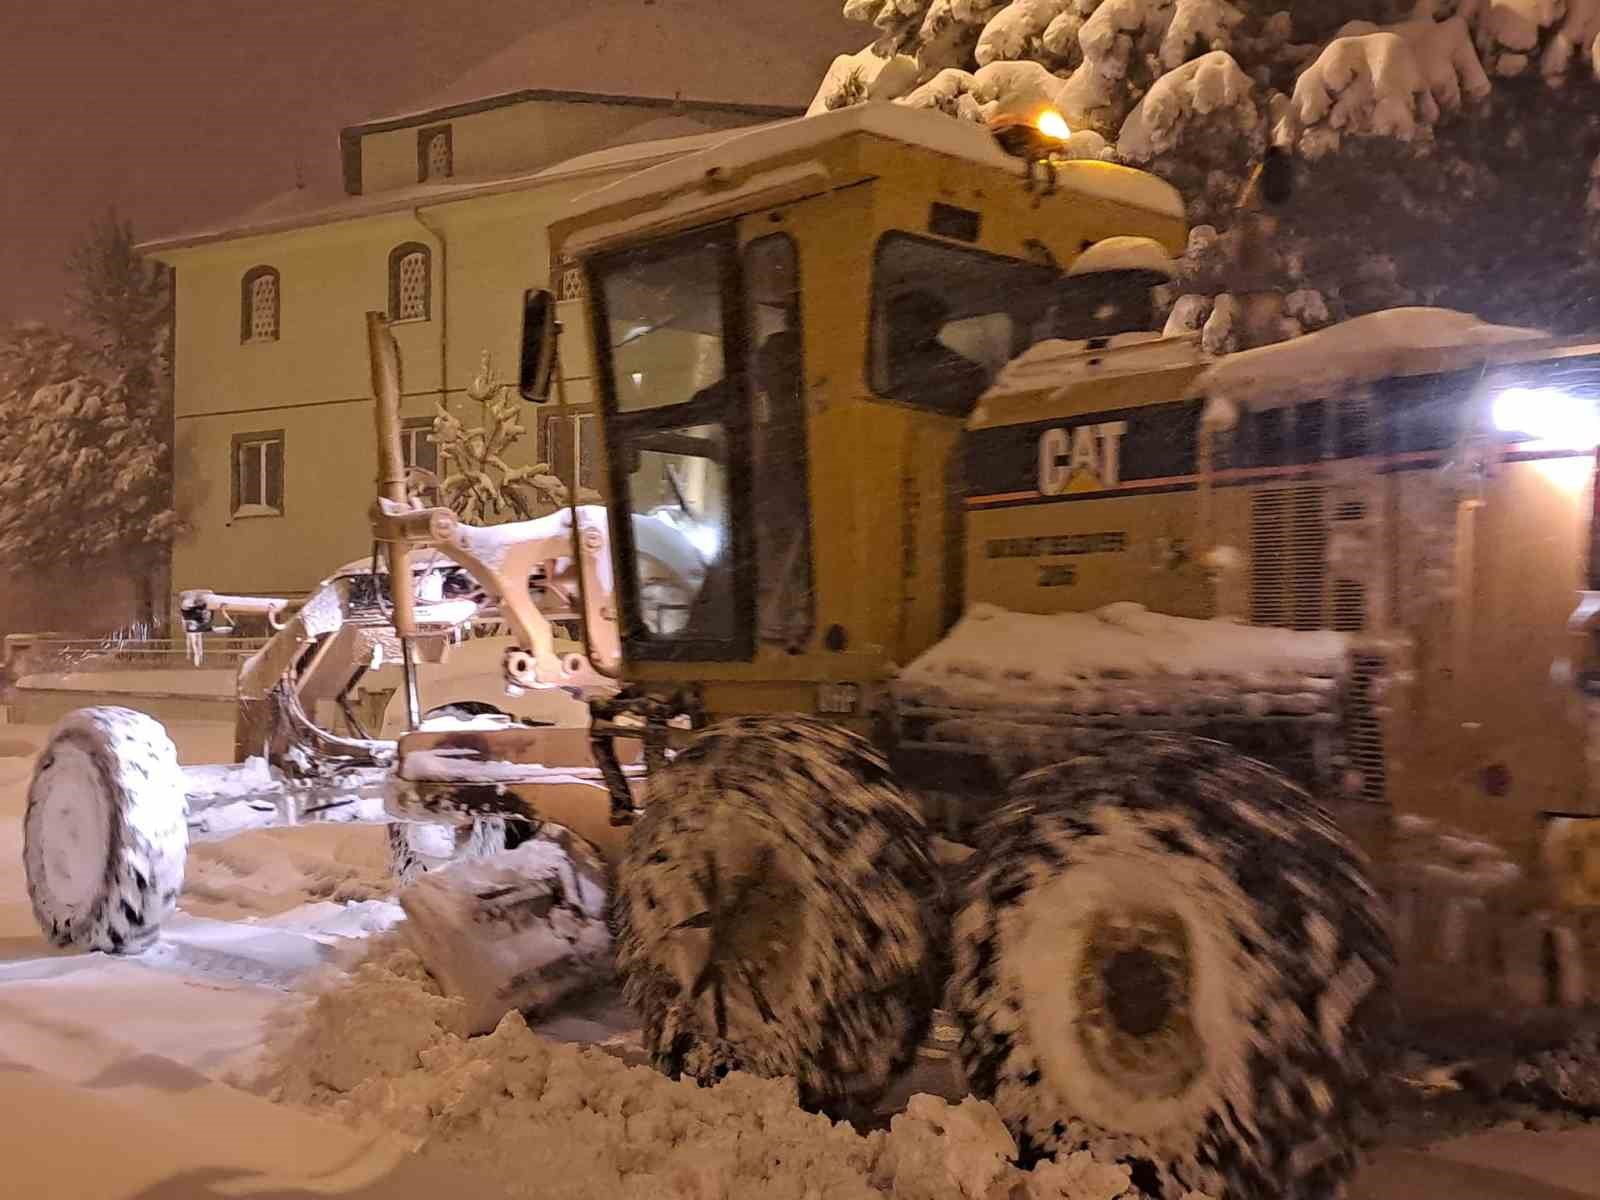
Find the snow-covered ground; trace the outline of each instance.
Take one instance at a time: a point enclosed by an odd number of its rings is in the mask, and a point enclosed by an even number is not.
[[[436,1197],[447,1188],[472,1197],[596,1200],[601,1197],[865,1197],[1110,1200],[1126,1191],[1126,1171],[1080,1157],[1025,1174],[1010,1166],[1011,1143],[987,1106],[956,1101],[946,1045],[930,1045],[913,1079],[900,1089],[890,1127],[865,1134],[799,1111],[786,1084],[739,1077],[710,1091],[667,1080],[637,1064],[639,1040],[609,995],[531,1029],[513,1014],[488,1037],[461,1037],[463,1005],[441,994],[404,945],[386,877],[382,828],[344,825],[254,831],[192,846],[181,910],[156,949],[134,960],[53,952],[34,927],[21,868],[21,818],[28,775],[44,728],[0,727],[0,1112],[0,1150],[11,1195],[158,1200],[229,1196]],[[1427,1151],[1386,1151],[1354,1190],[1368,1200],[1430,1195],[1444,1182],[1455,1196],[1600,1197],[1590,1166],[1600,1149],[1596,1134],[1498,1130]],[[232,730],[218,722],[173,727],[184,762],[224,758]]]

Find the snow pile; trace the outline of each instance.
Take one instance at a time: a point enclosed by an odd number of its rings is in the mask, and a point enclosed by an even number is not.
[[[1172,616],[1151,612],[1137,604],[1122,601],[1089,613],[1025,614],[986,604],[975,605],[945,639],[899,673],[894,690],[903,701],[964,708],[988,706],[1041,709],[1069,716],[1172,714],[1312,715],[1329,709],[1346,666],[1348,638],[1326,631],[1302,632]]]
[[[369,826],[331,824],[265,829],[219,841],[190,844],[186,865],[182,906],[188,912],[218,919],[267,916],[286,912],[310,901],[355,902],[386,899],[393,892],[383,831]]]
[[[1213,428],[1227,428],[1235,424],[1239,405],[1270,406],[1321,396],[1333,388],[1386,377],[1417,351],[1486,346],[1548,338],[1544,331],[1484,323],[1470,314],[1435,308],[1403,307],[1368,314],[1289,341],[1231,355],[1204,371],[1196,386],[1209,397],[1204,421]]]
[[[1127,1168],[1097,1162],[1084,1152],[1030,1173],[1015,1168],[1016,1147],[989,1104],[969,1099],[957,1105],[920,1095],[883,1130],[864,1135],[797,1107],[793,1084],[735,1073],[714,1088],[699,1088],[623,1062],[602,1051],[551,1042],[533,1034],[519,1014],[509,1014],[487,1037],[465,1038],[466,1006],[444,996],[412,954],[385,946],[287,1023],[271,1069],[256,1085],[282,1101],[333,1111],[351,1123],[379,1125],[413,1145],[423,1157],[475,1168],[515,1196],[552,1200],[658,1200],[762,1195],[775,1200],[858,1200],[885,1195],[920,1200],[1134,1200]]]

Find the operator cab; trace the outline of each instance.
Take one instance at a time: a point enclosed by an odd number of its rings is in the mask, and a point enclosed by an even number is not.
[[[960,606],[959,516],[950,499],[962,425],[1003,366],[1040,341],[1104,338],[1152,325],[1151,289],[1185,238],[1181,204],[1165,183],[1101,162],[1065,162],[1046,192],[979,127],[895,106],[868,106],[737,135],[726,145],[602,190],[551,233],[564,270],[580,277],[591,344],[625,658],[635,678],[683,678],[711,662],[731,687],[744,663],[751,681],[866,674],[880,679],[943,632]],[[1117,257],[1086,273],[1073,265],[1106,240],[1144,244],[1144,258]],[[698,571],[662,570],[646,539],[693,559]],[[523,354],[537,376],[543,356],[536,345]]]

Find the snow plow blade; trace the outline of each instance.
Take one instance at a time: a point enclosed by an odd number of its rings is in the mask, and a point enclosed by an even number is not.
[[[466,1001],[469,1033],[489,1033],[510,1010],[548,1012],[566,1000],[603,982],[611,975],[611,940],[605,918],[607,891],[604,867],[596,853],[561,826],[545,825],[533,840],[512,850],[427,872],[398,896],[408,919],[403,928],[409,944],[448,993]]]

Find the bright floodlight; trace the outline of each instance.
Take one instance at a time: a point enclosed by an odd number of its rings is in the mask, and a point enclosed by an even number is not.
[[[1064,117],[1057,111],[1053,109],[1046,109],[1036,118],[1035,126],[1039,132],[1047,137],[1057,140],[1064,141],[1071,136],[1071,129]]]
[[[1572,395],[1558,388],[1511,387],[1497,395],[1493,404],[1493,419],[1500,432],[1524,434],[1547,448],[1556,449],[1589,450],[1600,444],[1600,418],[1592,401]]]

